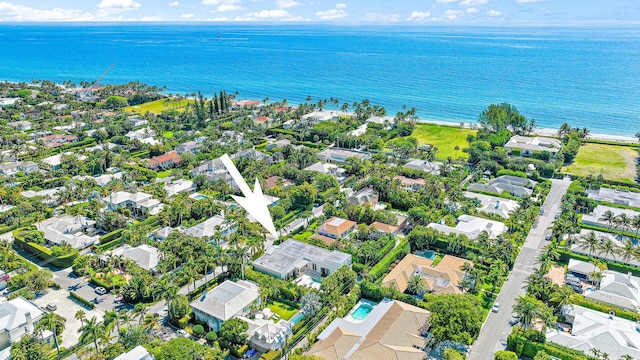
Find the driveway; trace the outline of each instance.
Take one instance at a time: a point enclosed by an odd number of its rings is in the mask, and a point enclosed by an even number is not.
[[[93,301],[97,308],[103,311],[112,310],[131,309],[132,307],[123,301],[115,296],[110,294],[100,295],[96,294],[94,285],[90,284],[82,278],[80,278],[73,274],[70,268],[56,270],[52,268],[54,276],[53,281],[59,285],[63,289],[69,291],[74,291],[75,293],[89,301]]]
[[[61,316],[66,319],[65,328],[62,334],[62,338],[60,344],[61,347],[70,347],[76,344],[81,334],[77,331],[82,327],[80,320],[75,319],[76,312],[80,310],[84,310],[87,320],[95,316],[101,322],[104,318],[104,311],[97,308],[90,310],[71,299],[68,291],[62,289],[58,290],[48,289],[45,293],[36,298],[33,302],[42,308],[45,308],[47,304],[52,303],[57,306],[56,314]]]
[[[542,207],[545,211],[543,215],[538,218],[537,224],[532,227],[508,277],[496,299],[501,304],[499,313],[490,312],[483,325],[479,335],[472,347],[467,358],[469,360],[484,360],[493,358],[495,351],[506,349],[506,339],[512,330],[509,323],[511,319],[513,306],[517,297],[523,295],[527,292],[523,286],[528,276],[535,272],[535,259],[547,243],[544,239],[546,229],[551,226],[554,220],[554,215],[560,212],[561,201],[571,182],[566,178],[562,180],[552,180],[552,187]]]

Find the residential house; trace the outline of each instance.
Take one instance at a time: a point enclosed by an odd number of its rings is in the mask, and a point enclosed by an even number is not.
[[[76,129],[81,129],[87,125],[83,122],[77,121],[72,121],[71,123],[64,125],[56,126],[52,128],[55,130],[69,132]]]
[[[131,123],[132,124],[134,128],[141,126],[147,125],[148,124],[148,120],[142,118],[136,115],[132,115],[134,116],[129,116],[127,121]]]
[[[232,105],[237,108],[242,108],[240,107],[249,108],[261,105],[261,102],[257,100],[253,100],[243,99],[244,100],[240,100],[232,102]]]
[[[321,226],[318,230],[318,233],[321,235],[327,236],[333,239],[342,238],[346,237],[356,228],[357,224],[356,222],[341,218],[337,217],[332,217],[323,224]]]
[[[466,276],[462,268],[465,263],[473,264],[472,262],[464,259],[449,255],[445,255],[438,264],[434,267],[434,260],[413,254],[407,254],[398,265],[396,265],[382,281],[382,286],[392,286],[402,292],[406,291],[409,281],[412,276],[418,275],[424,278],[427,292],[438,294],[460,294],[464,292],[463,288],[461,285]]]
[[[281,125],[283,125],[283,129],[288,130],[292,129],[294,127],[295,123],[293,119],[291,119],[286,121]]]
[[[567,270],[567,275],[572,275],[579,278],[583,280],[587,280],[589,275],[594,271],[601,272],[601,270],[595,266],[592,262],[587,262],[574,259],[569,259]]]
[[[0,328],[4,331],[0,331],[0,351],[9,348],[13,343],[17,342],[26,334],[32,334],[36,325],[39,323],[44,315],[44,311],[40,309],[37,305],[21,297],[16,298],[8,301],[4,298],[0,298]],[[48,344],[53,344],[53,334],[49,331],[43,331],[42,336]]]
[[[394,118],[391,116],[380,117],[376,116],[373,116],[365,120],[367,124],[368,123],[372,123],[383,126],[385,130],[389,130],[390,129],[392,124],[394,124]]]
[[[435,175],[439,175],[442,164],[435,162],[430,162],[426,160],[410,159],[411,160],[402,167],[412,170],[421,171]]]
[[[154,139],[155,135],[156,135],[154,130],[147,128],[141,128],[143,129],[133,130],[124,135],[125,137],[131,141],[136,140],[146,144],[153,145],[159,144],[160,142]]]
[[[378,239],[381,235],[385,234],[389,234],[393,236],[396,236],[399,228],[396,226],[383,223],[375,221],[370,226],[371,228],[372,226],[374,230],[369,237],[373,239]]]
[[[13,107],[17,102],[21,101],[21,98],[0,98],[0,110],[5,109],[3,108]]]
[[[507,230],[506,226],[501,222],[490,220],[469,215],[462,215],[457,218],[458,222],[454,228],[440,223],[430,223],[427,227],[448,235],[449,234],[465,235],[468,239],[475,239],[483,232],[487,232],[490,238],[496,238]]]
[[[227,280],[221,284],[199,297],[190,303],[196,320],[206,323],[210,330],[216,332],[220,330],[220,326],[226,321],[237,316],[243,316],[248,314],[250,310],[250,306],[259,299],[259,289],[258,285],[251,281],[241,280],[234,282]]]
[[[210,181],[224,180],[232,187],[236,187],[235,181],[234,181],[220,157],[212,160],[204,161],[197,167],[192,170],[191,172],[194,177],[200,175],[204,175]]]
[[[119,208],[123,207],[130,210],[136,216],[147,214],[152,215],[158,215],[162,209],[163,205],[160,201],[153,199],[152,195],[142,192],[131,193],[123,191],[118,191],[102,199],[108,210],[116,210]]]
[[[78,138],[77,136],[71,135],[53,134],[36,139],[45,144],[46,147],[50,148],[54,148],[59,147],[68,143],[72,143],[77,142]]]
[[[464,196],[469,199],[477,199],[476,204],[480,212],[497,215],[505,219],[509,218],[511,214],[518,210],[519,206],[520,206],[517,201],[481,194],[469,192],[465,192]]]
[[[0,164],[0,173],[7,176],[13,176],[20,172],[24,172],[25,174],[29,174],[36,171],[40,170],[38,165],[36,162],[28,161],[19,161],[17,162],[11,162]]]
[[[349,204],[367,205],[371,205],[369,206],[374,207],[378,202],[378,192],[371,187],[364,187],[354,194],[348,197]]]
[[[327,162],[332,162],[345,163],[347,159],[353,157],[357,158],[361,160],[368,160],[371,158],[371,154],[367,152],[352,149],[348,149],[332,147],[329,147],[324,150],[318,153],[317,156],[320,161]]]
[[[544,137],[527,137],[518,135],[514,135],[503,147],[508,153],[512,153],[515,150],[520,150],[523,156],[531,156],[535,153],[540,153],[543,151],[547,151],[554,155],[562,148],[562,144],[559,139]]]
[[[291,141],[290,141],[286,139],[281,139],[283,140],[278,140],[273,142],[266,145],[266,150],[271,151],[275,150],[277,148],[282,148],[288,145],[292,145]]]
[[[488,184],[478,183],[471,184],[467,187],[468,191],[491,193],[498,195],[505,193],[513,196],[520,197],[524,195],[531,195],[537,183],[535,181],[520,177],[508,175],[502,175],[489,181]]]
[[[622,205],[635,207],[640,208],[640,193],[634,192],[627,190],[614,189],[605,187],[601,187],[598,189],[590,189],[586,190],[589,198],[601,202],[605,202]]]
[[[22,121],[14,121],[7,123],[7,126],[14,128],[21,131],[26,131],[31,130],[33,125],[32,122],[28,121],[20,120]]]
[[[355,129],[351,131],[348,132],[348,135],[351,136],[356,137],[365,134],[368,127],[368,123],[364,123]]]
[[[143,269],[154,272],[160,260],[160,251],[155,247],[144,244],[134,247],[127,244],[124,244],[110,251],[105,252],[101,257],[105,260],[107,255],[118,257],[120,256],[131,260]]]
[[[176,229],[172,227],[168,226],[155,230],[150,235],[149,233],[149,237],[157,241],[165,241],[169,236],[172,232],[176,231]]]
[[[148,159],[146,166],[149,168],[154,170],[171,168],[179,165],[180,161],[180,155],[176,151],[172,151],[162,155]]]
[[[310,113],[306,114],[301,117],[301,122],[303,123],[316,124],[323,121],[337,120],[338,116],[338,113],[333,111],[328,111],[314,111]]]
[[[117,148],[121,146],[120,145],[112,143],[108,142],[110,143],[98,144],[97,145],[90,147],[84,148],[85,153],[86,152],[93,152],[101,150],[112,150]],[[89,131],[87,131],[87,135],[90,136]]]
[[[223,132],[221,137],[215,141],[217,143],[221,145],[236,144],[243,145],[246,143],[244,139],[244,134],[241,132],[237,132],[230,130],[228,130]]]
[[[142,345],[138,345],[133,349],[118,356],[113,360],[155,360],[154,356],[147,351]]]
[[[75,249],[81,250],[89,247],[98,244],[100,238],[95,232],[95,227],[96,221],[81,215],[73,216],[63,215],[54,217],[44,220],[37,224],[37,228],[44,233],[44,238],[48,245],[62,245],[66,244]]]
[[[424,187],[425,185],[425,180],[422,178],[414,179],[410,178],[400,175],[396,175],[395,177],[394,175],[394,180],[398,180],[405,191],[418,191]]]
[[[640,282],[638,278],[632,276],[630,271],[627,275],[617,272],[608,270],[602,272],[603,277],[597,290],[593,291],[588,291],[584,293],[585,298],[591,299],[624,308],[625,309],[636,312],[640,310]]]
[[[628,209],[624,209],[603,205],[597,205],[591,213],[582,215],[582,223],[588,225],[602,227],[614,230],[618,225],[612,222],[607,222],[604,218],[604,214],[608,211],[614,214],[615,218],[622,214],[626,214],[627,216],[632,217],[639,216],[640,212]]]
[[[619,247],[624,246],[624,240],[632,240],[626,236],[620,236],[622,235],[601,231],[596,231],[588,229],[582,229],[580,234],[571,234],[574,240],[571,246],[571,252],[584,255],[591,257],[591,256],[613,262],[622,263],[622,259],[619,255],[612,253],[607,253],[591,250],[580,242],[579,239],[588,236],[592,231],[597,238],[598,238],[600,243],[610,240]],[[635,258],[631,258],[627,262],[633,266],[640,267],[640,261]],[[583,217],[587,215],[588,214],[584,214]]]
[[[97,185],[102,187],[105,186],[113,180],[115,179],[117,180],[122,179],[124,173],[119,171],[118,172],[112,173],[107,173],[99,175],[93,176],[74,176],[73,179],[81,180],[85,180],[90,179],[95,181]]]
[[[273,158],[272,156],[256,150],[254,148],[248,149],[241,150],[231,156],[231,159],[238,159],[243,158],[256,161],[263,161],[269,164],[273,163]]]
[[[28,110],[30,111],[25,111],[20,113],[20,118],[23,119],[28,119],[26,118],[33,119],[40,119],[42,116],[42,112],[39,110]]]
[[[236,317],[248,323],[247,335],[250,347],[261,352],[266,352],[270,350],[278,350],[285,345],[287,337],[291,336],[293,323],[292,322],[280,319],[278,322],[265,318],[266,315],[261,314],[257,314],[253,320],[246,317],[240,316]]]
[[[186,142],[181,144],[177,146],[176,146],[175,150],[178,154],[189,153],[196,154],[199,150],[200,145],[198,142],[192,141],[188,141]]]
[[[273,121],[273,119],[269,117],[265,116],[258,116],[252,119],[257,124],[264,125],[271,124]]]
[[[217,234],[223,237],[227,237],[227,238],[238,230],[238,223],[234,220],[227,220],[223,212],[221,214],[215,215],[201,223],[189,228],[185,230],[186,234],[200,238],[205,237],[212,237]]]
[[[327,164],[320,162],[314,163],[316,164],[311,165],[303,170],[316,172],[322,174],[327,174],[331,175],[337,179],[339,183],[342,183],[346,178],[345,174],[346,170],[337,166],[333,164]]]
[[[63,188],[59,187],[49,189],[45,189],[38,191],[29,190],[21,192],[20,195],[29,198],[40,198],[41,202],[50,207],[53,207],[57,205],[58,198],[58,192]]]
[[[559,331],[555,328],[548,328],[546,332],[547,342],[551,342],[584,352],[591,355],[591,350],[595,348],[609,355],[611,359],[621,359],[623,355],[629,355],[634,359],[640,359],[640,325],[636,322],[623,319],[614,315],[600,312],[575,305],[571,305],[562,307],[562,313],[571,327],[571,333]]]
[[[164,188],[168,198],[179,193],[187,193],[189,194],[195,191],[195,186],[193,181],[184,179],[178,179],[178,180],[170,182],[165,183]]]
[[[426,338],[419,330],[428,320],[431,315],[429,311],[397,300],[385,299],[374,306],[370,313],[362,320],[355,320],[349,315],[344,318],[334,319],[318,336],[318,341],[306,354],[329,360],[359,359],[414,360],[423,360],[426,356],[425,350]]]
[[[285,188],[296,184],[294,182],[288,179],[285,179],[278,176],[272,176],[266,179],[265,180],[265,189],[269,189],[272,188],[278,184],[283,184],[281,185]]]
[[[292,239],[289,239],[279,245],[267,249],[264,255],[253,262],[253,266],[255,270],[265,273],[276,278],[285,280],[306,272],[323,276],[329,275],[344,265],[351,267],[352,263],[352,255],[334,250],[328,250],[308,244]]]
[[[71,157],[76,161],[81,162],[87,159],[87,156],[81,154],[77,154],[72,152],[66,152],[50,156],[41,160],[42,164],[48,166],[52,170],[56,170],[60,169],[63,157]]]

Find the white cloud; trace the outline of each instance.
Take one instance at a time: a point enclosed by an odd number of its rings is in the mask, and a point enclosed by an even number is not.
[[[230,20],[226,17],[216,17],[210,20],[212,21],[221,22],[228,21]]]
[[[291,14],[287,11],[282,9],[275,9],[273,10],[263,10],[256,12],[247,14],[243,16],[239,16],[235,18],[235,21],[251,21],[259,19],[277,19],[290,18]]]
[[[423,11],[425,12],[417,11],[413,11],[410,16],[405,20],[410,21],[422,21],[428,19],[431,14],[430,11]]]
[[[437,0],[437,3],[450,3],[458,1],[459,0]]]
[[[194,14],[190,13],[185,14],[181,15],[181,18],[184,19],[190,19],[194,18]]]
[[[365,20],[367,21],[384,22],[395,22],[400,20],[401,18],[399,14],[394,14],[396,13],[391,14],[377,13],[366,13],[365,16]]]
[[[235,11],[244,9],[243,7],[238,5],[232,4],[221,4],[215,9],[217,10],[212,10],[212,12],[220,12]]]
[[[479,12],[480,11],[476,8],[468,8],[467,10],[466,8],[466,13],[469,14],[475,14]]]
[[[464,0],[459,2],[459,5],[466,6],[474,6],[483,5],[487,3],[489,1],[487,0]]]
[[[314,14],[322,20],[340,20],[347,17],[348,15],[344,9],[348,6],[343,3],[337,3],[335,8],[327,10],[322,11],[318,11]]]
[[[135,1],[131,0],[103,0],[98,4],[98,8],[103,9],[118,9],[118,10],[122,9],[124,10],[140,8],[141,4]]]
[[[174,1],[170,3],[169,2],[169,6],[179,6],[179,1]]]
[[[239,0],[202,0],[202,5],[213,5],[215,6],[223,4],[234,4],[241,3],[241,1]]]
[[[462,16],[464,15],[464,11],[460,10],[446,10],[443,18],[445,19],[452,20],[457,20]]]
[[[502,13],[499,11],[494,10],[490,10],[486,12],[487,15],[491,17],[497,17],[502,16]]]
[[[0,2],[0,21],[12,22],[21,21],[29,22],[52,21],[92,21],[97,20],[95,15],[76,9],[52,8],[54,9],[39,9],[21,5],[14,4],[7,2]]]
[[[347,5],[343,3],[340,3],[336,4],[335,8],[338,9],[343,9],[347,7]]]
[[[141,18],[140,21],[161,21],[163,20],[162,17],[158,16],[146,16]]]
[[[289,8],[299,6],[303,4],[295,0],[277,0],[276,3],[276,5],[280,8]]]

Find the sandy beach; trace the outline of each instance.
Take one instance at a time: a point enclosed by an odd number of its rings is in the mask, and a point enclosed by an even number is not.
[[[638,143],[638,139],[636,137],[628,136],[604,134],[596,134],[592,133],[587,137],[590,139],[597,140],[618,142],[625,143]],[[418,119],[418,123],[425,123],[449,126],[460,126],[460,123],[464,123],[464,127],[469,129],[478,128],[479,124],[467,122],[462,121],[457,123],[455,122],[437,120],[425,119]],[[541,128],[536,128],[533,132],[535,135],[547,137],[557,137],[557,129]]]

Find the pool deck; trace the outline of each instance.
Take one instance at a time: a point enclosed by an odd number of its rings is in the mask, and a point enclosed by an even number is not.
[[[349,321],[353,323],[359,323],[363,322],[376,307],[379,304],[372,301],[365,299],[361,299],[348,313],[344,318],[347,321]],[[372,308],[371,312],[368,313],[363,319],[359,320],[355,318],[352,316],[355,311],[362,305],[360,304],[365,304],[371,306]]]

